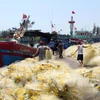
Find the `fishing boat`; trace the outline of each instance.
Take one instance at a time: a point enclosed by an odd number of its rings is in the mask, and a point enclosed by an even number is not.
[[[8,41],[1,41],[0,44],[0,67],[2,67],[8,65],[17,61],[23,60],[24,59],[28,57],[32,57],[32,55],[36,52],[36,48],[33,48],[23,44],[20,42],[19,42],[24,35],[30,26],[31,28],[32,26],[34,23],[35,22],[32,22],[29,20],[30,16],[28,16],[25,14],[23,14],[23,17],[21,21],[23,22],[20,23],[20,27],[19,28],[15,28],[15,31],[11,32],[13,33],[12,36],[13,34],[11,41],[7,42]]]
[[[14,42],[0,42],[0,67],[8,65],[17,61],[19,61],[29,57],[33,57],[31,56],[35,53],[36,49],[34,48],[32,48],[22,44]]]
[[[44,41],[44,42],[46,45],[50,42],[51,38],[55,36],[55,34],[51,34],[47,32],[45,33],[46,32],[41,32],[41,30],[28,30],[24,32],[24,36],[20,38],[20,42],[17,41],[17,40],[6,42],[7,41],[1,42],[0,43],[0,67],[8,65],[10,65],[10,64],[15,62],[18,61],[24,60],[26,58],[32,57],[32,56],[36,51],[37,47],[32,46],[34,47],[29,46],[31,45],[27,45],[25,44],[30,44],[30,40],[31,38],[40,37],[39,41],[42,41],[40,40]],[[13,32],[9,35],[13,35],[14,34]],[[35,41],[33,41],[34,43],[35,45]]]

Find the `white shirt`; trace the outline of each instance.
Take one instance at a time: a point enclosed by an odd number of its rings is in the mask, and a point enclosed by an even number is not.
[[[83,54],[83,45],[79,45],[78,48],[78,54]]]

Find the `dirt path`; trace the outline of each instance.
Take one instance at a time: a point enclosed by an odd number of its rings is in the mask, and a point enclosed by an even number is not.
[[[64,62],[64,63],[69,64],[71,68],[75,69],[79,68],[80,65],[77,60],[75,60],[69,57],[65,57],[61,59],[55,56],[53,56],[53,59]]]

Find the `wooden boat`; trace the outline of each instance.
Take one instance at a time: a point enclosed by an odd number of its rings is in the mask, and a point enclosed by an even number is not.
[[[32,57],[32,55],[36,52],[36,48],[29,46],[28,46],[24,44],[23,44],[22,40],[20,43],[18,42],[19,43],[12,41],[8,42],[0,42],[0,67],[8,65],[17,61],[20,61],[26,59],[24,58]],[[55,36],[49,33],[45,33],[38,30],[27,30],[24,34],[24,35],[21,39],[25,37],[33,38],[34,37],[40,36],[42,40],[43,39],[45,38],[47,41],[48,42],[49,42],[52,36]],[[15,33],[11,33],[12,35]],[[29,40],[28,42],[30,42]]]
[[[12,40],[15,40],[12,42],[13,41],[6,42],[8,41],[4,42],[0,42],[0,67],[8,65],[15,62],[15,61],[19,61],[24,59],[28,57],[32,57],[32,55],[36,52],[36,48],[30,47],[26,45],[23,44],[21,40],[22,40],[23,37],[27,37],[32,38],[37,36],[41,36],[43,38],[41,39],[46,38],[47,38],[48,41],[49,39],[49,41],[46,42],[49,42],[50,41],[51,36],[51,34],[47,34],[42,32],[39,31],[41,30],[28,30],[29,27],[33,27],[31,26],[36,22],[32,22],[28,19],[31,17],[26,15],[24,16],[23,14],[22,22],[21,20],[20,27],[18,28],[12,28],[15,30],[13,31],[8,35],[11,35],[12,36]]]
[[[0,42],[0,67],[8,65],[16,61],[19,61],[24,59],[28,57],[33,57],[31,56],[35,53],[36,49],[31,47],[29,47],[25,45],[19,43],[13,42]]]
[[[23,13],[23,17],[21,21],[20,26],[19,28],[12,28],[15,30],[11,33],[13,34],[11,35],[13,40],[15,41],[11,42],[13,41],[6,42],[8,41],[2,42],[0,42],[0,67],[8,65],[16,61],[19,61],[24,59],[28,57],[32,57],[32,55],[36,52],[36,48],[33,48],[23,44],[20,42],[19,41],[23,36],[24,38],[24,33],[26,33],[26,32],[31,25],[31,28],[34,23],[35,22],[32,22],[29,20],[30,16],[28,16],[24,14]],[[18,43],[16,42],[17,40],[18,42]]]

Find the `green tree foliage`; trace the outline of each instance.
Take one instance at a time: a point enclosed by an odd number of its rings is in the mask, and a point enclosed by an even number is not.
[[[100,27],[95,25],[94,23],[93,30],[93,36],[99,36],[100,34]]]
[[[0,31],[0,35],[2,38],[6,38],[6,37],[11,35],[9,34],[13,31],[9,29],[8,30],[4,30]]]
[[[96,34],[96,27],[94,22],[93,31],[93,35]]]
[[[96,28],[97,32],[96,35],[99,35],[100,31],[100,27],[98,27]]]

